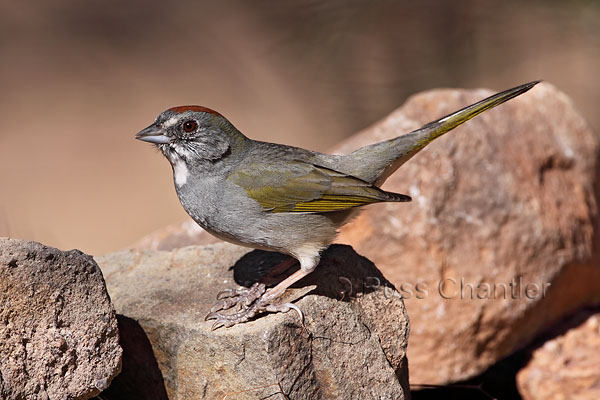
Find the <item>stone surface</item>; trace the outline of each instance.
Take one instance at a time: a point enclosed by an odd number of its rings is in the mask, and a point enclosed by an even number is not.
[[[223,243],[204,247],[194,246],[171,251],[125,251],[96,258],[106,277],[109,292],[119,313],[137,321],[146,333],[165,381],[166,390],[170,399],[223,398],[248,399],[264,398],[282,391],[291,399],[343,398],[348,399],[409,399],[405,351],[408,337],[408,320],[401,298],[369,260],[358,255],[348,246],[333,246],[325,252],[321,264],[314,273],[298,283],[297,288],[316,284],[316,289],[296,302],[305,314],[306,328],[304,332],[297,313],[263,315],[247,323],[210,332],[212,322],[205,322],[204,318],[219,291],[236,285],[233,278],[246,283],[257,280],[262,273],[281,260],[282,256]]]
[[[413,202],[405,204],[384,204],[367,207],[355,221],[343,228],[338,241],[351,244],[360,253],[370,258],[404,295],[412,326],[408,355],[411,365],[411,383],[441,384],[464,379],[480,373],[496,361],[522,346],[544,327],[585,303],[597,300],[600,296],[600,266],[597,255],[597,209],[594,184],[597,179],[598,140],[568,98],[551,85],[542,83],[527,93],[476,118],[434,142],[397,171],[383,186],[388,190],[411,194]],[[381,122],[351,138],[337,149],[341,154],[370,143],[391,138],[491,94],[489,90],[464,91],[454,90],[435,90],[411,97],[405,105]],[[513,297],[510,282],[517,283]],[[461,278],[464,285],[461,299]]]
[[[132,249],[145,250],[170,250],[191,245],[204,245],[222,242],[221,240],[211,235],[190,219],[180,223],[170,225],[160,229],[147,235],[131,246]]]
[[[568,399],[581,400],[595,400],[600,399],[600,311],[588,316],[580,325],[570,329],[565,333],[550,340],[533,352],[531,360],[517,375],[517,385],[524,400],[564,400]]]
[[[76,250],[62,251],[29,241],[0,238],[0,399],[88,399],[104,390],[120,370],[122,352],[118,342],[118,332],[114,309],[109,299],[101,272],[92,258]]]

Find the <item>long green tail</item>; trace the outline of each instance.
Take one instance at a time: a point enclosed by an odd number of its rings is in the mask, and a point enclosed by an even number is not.
[[[457,127],[465,122],[486,111],[499,105],[528,91],[540,81],[536,81],[518,86],[493,95],[478,102],[446,116],[435,121],[427,124],[415,132],[421,132],[427,135],[417,142],[416,146],[423,147],[438,137]]]
[[[425,125],[417,130],[390,140],[363,147],[348,155],[348,161],[354,165],[358,177],[378,185],[384,182],[392,173],[433,140],[480,114],[528,91],[540,81],[534,81],[498,93]]]

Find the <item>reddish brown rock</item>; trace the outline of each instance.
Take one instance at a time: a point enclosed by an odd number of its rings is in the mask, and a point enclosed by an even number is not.
[[[384,204],[367,207],[357,219],[342,230],[338,242],[352,244],[357,251],[372,259],[404,295],[412,326],[408,354],[411,367],[411,383],[443,384],[476,375],[529,340],[540,329],[582,304],[598,298],[600,293],[600,269],[593,258],[597,212],[594,184],[597,178],[598,140],[568,98],[550,85],[542,83],[526,94],[480,116],[433,143],[397,171],[384,185],[387,190],[411,194],[413,201],[407,204]],[[341,154],[364,145],[393,137],[489,95],[491,91],[435,90],[411,97],[405,105],[381,122],[349,139],[337,149]]]
[[[582,323],[563,334],[548,341],[544,345],[533,352],[531,360],[517,375],[517,383],[519,391],[524,400],[561,400],[565,399],[592,400],[600,399],[600,312],[591,315]]]
[[[114,308],[108,296],[103,278],[99,268],[91,257],[76,250],[62,251],[34,242],[2,238],[0,242],[0,399],[19,399],[46,400],[50,399],[79,400],[89,399],[108,387],[112,378],[120,372],[122,351],[120,346]]]

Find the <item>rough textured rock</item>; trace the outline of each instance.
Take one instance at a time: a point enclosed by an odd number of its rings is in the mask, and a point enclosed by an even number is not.
[[[170,225],[151,233],[147,235],[131,246],[132,249],[147,250],[171,250],[191,245],[204,245],[222,242],[221,240],[211,235],[190,219],[180,223]]]
[[[273,253],[253,251],[229,244],[218,244],[204,247],[188,247],[171,251],[127,251],[96,258],[107,279],[108,288],[118,312],[138,321],[146,333],[164,378],[170,400],[195,398],[220,399],[229,394],[227,398],[244,399],[262,398],[282,391],[291,399],[341,398],[352,399],[409,399],[405,351],[408,335],[408,319],[401,299],[370,261],[358,255],[348,246],[334,246],[325,253],[321,264],[313,274],[298,283],[297,288],[315,284],[316,290],[296,302],[305,314],[307,329],[303,332],[297,313],[263,315],[253,321],[227,329],[209,330],[213,322],[205,322],[204,317],[220,290],[236,286],[233,277],[246,283],[257,280],[263,272],[281,260],[281,256]],[[341,291],[347,292],[340,302]]]
[[[120,370],[121,356],[115,312],[108,296],[101,272],[92,258],[76,250],[64,252],[35,242],[0,238],[0,399],[88,399],[104,390]]]
[[[542,83],[526,94],[480,116],[433,143],[391,176],[383,188],[412,195],[413,203],[376,205],[366,208],[356,220],[342,230],[338,241],[351,244],[360,253],[370,258],[403,294],[412,323],[411,338],[408,354],[411,365],[411,383],[441,384],[473,376],[521,346],[543,327],[584,303],[597,300],[600,294],[600,263],[593,253],[598,239],[595,188],[598,148],[598,140],[568,98],[549,84]],[[413,96],[406,104],[383,121],[350,139],[338,148],[338,152],[347,152],[366,144],[394,137],[488,95],[491,91],[436,90]],[[510,282],[516,283],[513,297]],[[461,279],[464,284],[461,299]]]
[[[517,375],[517,385],[524,400],[561,400],[565,399],[590,400],[600,399],[600,311],[586,316],[587,318],[577,326],[570,329],[565,333],[550,340],[533,352],[531,360]]]

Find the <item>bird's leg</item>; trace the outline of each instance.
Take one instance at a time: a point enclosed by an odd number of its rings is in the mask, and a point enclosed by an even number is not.
[[[277,285],[271,289],[266,292],[265,296],[271,299],[274,299],[278,297],[290,286],[299,280],[308,275],[311,271],[306,271],[301,268],[288,277],[282,281]]]
[[[217,300],[220,300],[209,310],[212,312],[229,309],[235,306],[248,306],[255,300],[264,294],[266,290],[266,285],[278,282],[280,280],[275,280],[277,276],[283,274],[291,267],[299,262],[293,257],[289,257],[279,263],[269,270],[268,274],[260,279],[260,281],[256,283],[249,288],[231,289],[227,289],[222,291],[217,294]]]
[[[303,320],[303,315],[299,308],[293,304],[289,303],[274,303],[274,300],[278,298],[287,288],[310,273],[314,268],[307,271],[302,268],[285,279],[273,288],[265,292],[264,288],[264,284],[256,284],[246,290],[249,292],[254,291],[250,297],[247,292],[237,298],[231,298],[232,302],[240,306],[240,310],[232,314],[224,314],[217,311],[224,309],[219,307],[219,302],[215,305],[205,319],[208,320],[212,319],[216,320],[212,327],[213,330],[221,326],[230,327],[238,323],[245,322],[257,314],[264,311],[275,312],[285,312],[294,309]],[[241,298],[243,298],[242,302],[237,301]],[[231,300],[228,298],[220,301]],[[254,299],[248,302],[252,296]]]
[[[289,269],[298,263],[296,259],[292,257],[288,257],[283,261],[279,263],[270,269],[267,274],[261,277],[259,281],[267,285],[274,285],[281,280],[280,276],[287,272]]]

